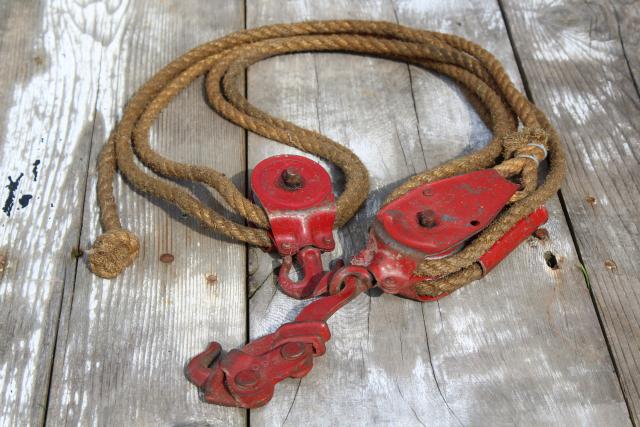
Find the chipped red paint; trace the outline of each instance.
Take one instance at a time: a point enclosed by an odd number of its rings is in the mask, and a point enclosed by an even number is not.
[[[284,258],[279,274],[279,281],[282,291],[293,298],[303,299],[318,295],[317,290],[326,288],[331,272],[325,274],[321,259],[321,252],[334,250],[333,225],[335,220],[336,210],[330,177],[326,171],[317,163],[305,157],[292,155],[282,155],[268,158],[257,164],[252,174],[251,185],[255,197],[265,210],[269,219],[274,247]],[[292,267],[294,254],[301,267],[304,276],[295,282],[288,277]]]
[[[421,252],[425,257],[440,257],[453,253],[471,237],[483,230],[502,209],[518,188],[517,185],[505,179],[492,169],[487,169],[429,183],[412,190],[402,197],[387,205],[375,216],[390,238],[402,245]],[[431,226],[422,226],[418,218],[428,210],[435,224]]]
[[[543,205],[528,216],[522,219],[517,223],[506,233],[484,254],[480,257],[479,262],[483,269],[483,273],[486,274],[490,271],[510,253],[516,248],[539,227],[548,220],[548,211]]]

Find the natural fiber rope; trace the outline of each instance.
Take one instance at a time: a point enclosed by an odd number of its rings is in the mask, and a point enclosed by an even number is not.
[[[149,145],[149,130],[156,118],[175,96],[198,77],[206,73],[206,91],[210,104],[221,115],[236,124],[258,134],[323,158],[337,165],[347,178],[345,188],[337,201],[336,228],[344,225],[357,211],[368,195],[368,173],[359,158],[347,148],[318,133],[271,116],[251,105],[237,87],[247,67],[265,58],[289,53],[338,51],[377,56],[406,62],[447,75],[464,86],[470,100],[494,135],[492,141],[479,151],[450,161],[436,168],[413,176],[391,193],[386,203],[425,183],[493,166],[501,175],[520,179],[522,189],[514,195],[508,208],[459,253],[443,259],[423,261],[416,270],[417,275],[439,278],[416,285],[419,294],[434,295],[452,291],[483,275],[477,259],[520,219],[528,215],[557,191],[564,174],[564,158],[557,135],[543,114],[516,89],[501,65],[491,54],[475,44],[457,36],[413,29],[385,22],[361,21],[323,21],[276,25],[238,32],[195,48],[167,65],[137,91],[127,105],[122,118],[99,156],[98,198],[104,234],[97,239],[89,255],[89,267],[99,276],[113,278],[134,261],[139,251],[139,244],[135,235],[123,229],[118,215],[113,186],[116,169],[136,188],[172,203],[210,228],[228,236],[260,247],[271,247],[266,212],[245,197],[225,175],[210,168],[172,161],[155,152]],[[230,207],[256,226],[249,227],[230,221],[198,200],[186,190],[146,171],[136,164],[136,158],[157,175],[173,180],[198,181],[215,189]],[[550,161],[547,176],[539,188],[537,168],[548,152]],[[525,127],[518,131],[519,122]]]

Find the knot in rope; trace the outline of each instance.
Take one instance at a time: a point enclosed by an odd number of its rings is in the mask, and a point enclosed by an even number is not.
[[[132,233],[123,229],[113,229],[104,233],[98,237],[88,255],[88,264],[92,271],[97,275],[104,278],[114,278],[118,275],[135,260],[139,252],[139,242],[137,237]]]
[[[504,161],[493,168],[506,178],[519,177],[522,189],[518,191],[511,197],[510,201],[515,202],[524,198],[536,189],[538,182],[538,166],[547,156],[548,151],[547,146],[547,142],[548,138],[546,133],[543,129],[525,127],[515,132],[510,133],[504,136],[502,141]]]

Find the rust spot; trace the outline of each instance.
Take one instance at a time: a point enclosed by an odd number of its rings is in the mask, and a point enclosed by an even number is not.
[[[218,280],[218,278],[216,274],[207,274],[206,277],[207,284],[212,285],[216,284]]]
[[[594,207],[597,203],[597,201],[595,197],[590,195],[585,197],[585,201],[592,207]]]
[[[549,239],[549,233],[547,229],[542,227],[541,227],[536,230],[533,232],[534,237],[540,240],[545,241]]]
[[[82,257],[84,253],[83,250],[78,247],[75,247],[71,249],[71,256],[74,258],[78,258]]]
[[[168,253],[165,253],[160,256],[159,260],[164,263],[171,263],[173,262],[175,258],[172,254]]]
[[[605,266],[608,270],[613,271],[617,270],[617,265],[614,261],[609,259],[610,260],[605,260],[604,263]]]

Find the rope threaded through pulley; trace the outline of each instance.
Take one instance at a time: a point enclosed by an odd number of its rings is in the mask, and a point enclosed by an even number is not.
[[[359,158],[347,148],[321,134],[272,116],[252,106],[238,89],[238,83],[250,65],[273,56],[303,52],[346,52],[381,57],[408,63],[446,75],[462,85],[471,102],[493,133],[493,139],[482,149],[411,177],[390,194],[385,203],[395,200],[420,185],[456,175],[493,167],[504,177],[520,179],[521,187],[504,211],[460,252],[443,259],[422,261],[416,270],[417,275],[439,278],[415,286],[420,295],[435,295],[452,291],[482,276],[482,270],[477,261],[503,234],[556,193],[565,174],[564,157],[558,136],[545,116],[516,89],[498,60],[479,46],[458,36],[409,28],[386,22],[362,21],[321,21],[267,26],[238,32],[192,49],[163,68],[134,94],[100,155],[98,167],[98,201],[104,234],[99,236],[89,254],[88,264],[94,273],[105,278],[114,278],[135,260],[140,245],[134,234],[123,229],[117,210],[113,185],[116,169],[137,189],[169,202],[214,231],[255,246],[270,247],[269,222],[263,209],[246,198],[225,175],[209,167],[182,163],[163,157],[151,148],[149,141],[150,128],[160,113],[178,93],[200,76],[207,74],[205,85],[209,103],[223,117],[252,132],[325,159],[339,167],[346,179],[345,189],[337,200],[336,228],[344,225],[357,211],[368,196],[369,183],[368,172]],[[218,192],[229,207],[255,226],[250,227],[231,221],[198,200],[190,192],[168,180],[193,181],[203,183]],[[549,166],[545,180],[538,186],[538,164],[548,156]],[[153,173],[146,172],[136,164],[137,159]]]

